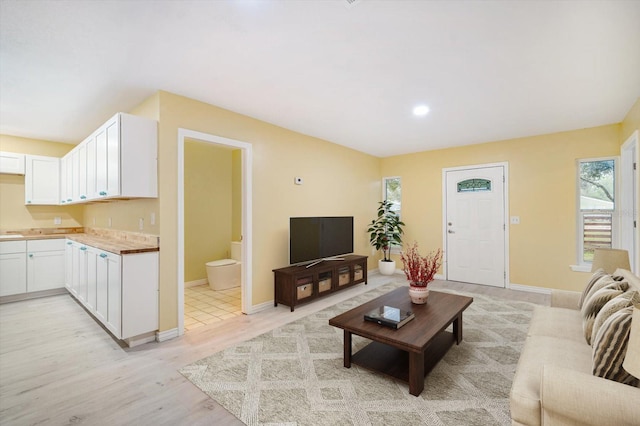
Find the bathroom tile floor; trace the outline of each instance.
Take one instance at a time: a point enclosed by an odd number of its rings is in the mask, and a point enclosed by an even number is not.
[[[184,325],[185,331],[212,324],[231,318],[242,315],[241,308],[241,288],[237,287],[225,290],[213,291],[207,284],[185,288]]]

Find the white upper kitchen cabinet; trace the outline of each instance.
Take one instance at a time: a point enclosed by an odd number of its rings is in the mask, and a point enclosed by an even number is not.
[[[87,192],[87,145],[86,140],[77,147],[78,157],[78,193],[80,202],[86,201],[88,199]]]
[[[30,205],[58,205],[60,201],[60,158],[31,155],[26,155],[25,192],[25,204]]]
[[[99,198],[157,198],[157,122],[146,118],[123,113],[118,113],[102,126],[96,133],[96,191]]]
[[[94,188],[90,198],[93,199],[105,197],[107,193],[107,129],[105,124],[95,132],[96,150],[96,164],[95,168],[96,180]]]
[[[80,151],[76,146],[71,152],[71,160],[72,176],[73,176],[71,188],[71,202],[76,203],[81,201],[80,198]]]
[[[84,142],[86,145],[86,195],[89,200],[97,198],[96,185],[96,134],[94,133]]]
[[[20,153],[0,152],[0,173],[6,174],[10,174],[25,175],[25,155]]]
[[[60,158],[60,200],[59,204],[63,205],[67,203],[67,189],[66,185],[67,173],[67,156]]]

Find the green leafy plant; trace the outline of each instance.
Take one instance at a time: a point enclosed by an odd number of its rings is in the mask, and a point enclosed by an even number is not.
[[[367,231],[370,233],[370,244],[378,250],[382,250],[383,254],[383,261],[390,262],[390,251],[392,245],[402,245],[403,226],[405,226],[395,211],[391,210],[392,203],[384,199],[379,205],[376,219],[372,220]]]

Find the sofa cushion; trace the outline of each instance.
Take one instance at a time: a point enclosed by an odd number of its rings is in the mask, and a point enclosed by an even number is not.
[[[620,277],[605,274],[596,280],[586,294],[580,309],[582,309],[589,298],[591,298],[595,292],[603,288],[611,286],[613,284],[614,286],[617,282],[626,281]]]
[[[598,331],[604,322],[614,313],[620,310],[636,304],[640,304],[640,292],[630,289],[620,295],[615,297],[606,303],[599,311],[594,321],[591,340],[593,342]]]
[[[591,342],[593,326],[596,317],[601,308],[611,299],[624,293],[628,288],[628,284],[624,281],[621,282],[613,281],[602,288],[589,295],[581,309],[583,320],[583,326],[584,336],[589,346]]]
[[[631,328],[633,307],[631,306],[618,311],[611,315],[601,326],[593,342],[593,374],[605,378],[634,386],[638,386],[639,380],[624,370],[622,366],[626,353]]]
[[[600,268],[594,272],[586,286],[582,292],[581,296],[579,300],[578,309],[582,308],[583,305],[588,295],[595,283],[599,281],[602,277],[607,275],[604,269]]]
[[[591,349],[581,338],[579,342],[563,338],[529,335],[522,350],[514,378],[511,391],[510,402],[511,415],[514,422],[525,424],[541,424],[540,382],[543,365],[553,365],[578,371],[591,375],[593,366]]]
[[[535,336],[546,336],[572,340],[584,344],[582,317],[580,310],[540,306],[535,306],[529,328],[528,335]]]

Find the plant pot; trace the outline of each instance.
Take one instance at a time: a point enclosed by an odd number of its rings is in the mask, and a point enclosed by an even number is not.
[[[392,260],[393,261],[387,261],[379,260],[378,263],[378,267],[380,274],[385,275],[392,275],[395,273],[396,267],[396,262]]]
[[[412,303],[417,304],[426,304],[429,295],[429,291],[427,287],[422,287],[414,286],[410,285],[409,290],[409,295]]]

